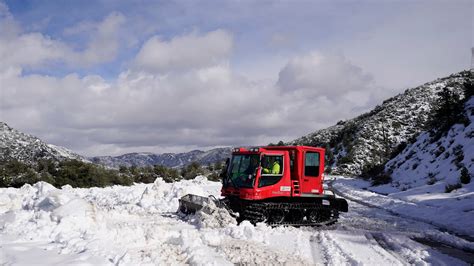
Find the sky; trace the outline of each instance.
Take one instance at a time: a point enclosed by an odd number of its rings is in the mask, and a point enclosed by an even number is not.
[[[447,1],[282,1],[140,1],[80,1],[0,0],[0,120],[17,129],[86,156],[115,155],[131,152],[180,152],[226,146],[249,146],[288,141],[366,112],[386,99],[429,81],[470,68],[474,34],[473,1]]]

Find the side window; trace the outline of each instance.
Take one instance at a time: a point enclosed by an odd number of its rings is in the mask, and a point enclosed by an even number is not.
[[[307,176],[318,177],[320,173],[319,174],[320,158],[320,154],[316,152],[306,152],[305,155],[305,176]]]
[[[258,187],[261,187],[273,185],[277,183],[281,180],[283,173],[283,156],[279,155],[264,155],[261,160],[262,164],[262,168],[261,177],[260,176]]]
[[[262,175],[282,175],[283,169],[283,156],[279,155],[264,155],[262,158]]]

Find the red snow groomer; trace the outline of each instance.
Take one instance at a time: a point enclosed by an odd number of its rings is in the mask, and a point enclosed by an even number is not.
[[[226,171],[222,174],[223,184],[221,191],[222,199],[208,198],[189,194],[181,198],[179,211],[188,214],[200,210],[213,200],[217,206],[227,208],[231,212],[240,214],[236,217],[239,221],[248,220],[253,223],[264,222],[273,225],[283,224],[299,226],[309,226],[331,224],[337,221],[339,212],[348,212],[348,205],[345,199],[335,197],[334,193],[325,190],[323,186],[324,174],[324,162],[325,150],[321,148],[302,146],[269,146],[248,149],[242,148],[235,148],[226,166]]]

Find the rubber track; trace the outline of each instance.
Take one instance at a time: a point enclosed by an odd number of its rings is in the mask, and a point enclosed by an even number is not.
[[[274,203],[266,202],[264,203],[254,203],[248,204],[245,208],[243,212],[243,220],[248,220],[253,223],[264,222],[272,226],[286,225],[291,226],[317,226],[328,225],[332,224],[336,222],[338,218],[338,211],[334,209],[315,203]],[[294,210],[299,210],[303,212],[310,210],[330,210],[332,216],[328,220],[320,222],[311,222],[306,219],[301,222],[284,221],[280,223],[272,223],[267,221],[267,217],[266,213],[270,210],[283,210],[287,211]]]

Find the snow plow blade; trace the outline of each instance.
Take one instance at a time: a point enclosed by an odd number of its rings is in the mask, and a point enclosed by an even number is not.
[[[210,209],[208,208],[207,207],[212,200],[208,197],[204,197],[192,194],[188,194],[179,199],[179,207],[178,211],[183,213],[186,214],[193,214],[201,210],[206,213],[209,214],[211,213]]]

